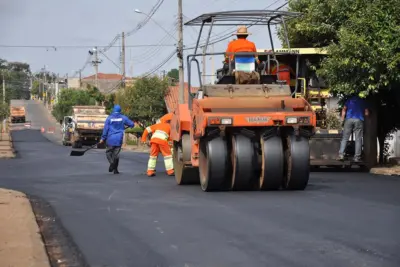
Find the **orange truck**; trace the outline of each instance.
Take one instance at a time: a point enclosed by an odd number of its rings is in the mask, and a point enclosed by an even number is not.
[[[187,63],[189,100],[174,110],[171,122],[171,137],[173,141],[175,178],[178,185],[200,183],[202,191],[239,190],[304,190],[308,184],[310,169],[310,156],[309,139],[315,132],[316,116],[309,103],[303,97],[295,97],[295,93],[287,82],[279,80],[279,75],[268,73],[263,65],[269,64],[268,60],[277,62],[273,48],[271,52],[265,53],[267,60],[258,66],[258,71],[254,63],[256,56],[261,56],[261,53],[252,52],[244,53],[235,53],[235,62],[217,71],[219,78],[215,84],[202,84],[200,71],[197,57],[204,57],[203,53],[196,54],[198,46],[193,54],[187,56]],[[208,37],[213,27],[220,24],[239,25],[245,22],[257,21],[257,25],[274,25],[284,21],[281,17],[295,18],[299,13],[262,10],[252,11],[229,11],[205,14],[186,23],[187,26],[200,26],[199,41],[204,25],[210,25]],[[195,95],[190,92],[192,72],[200,79],[200,88]],[[244,78],[247,74],[251,74],[252,82],[246,82]],[[207,53],[204,55],[227,55],[222,53]],[[197,72],[193,71],[192,63],[196,63]],[[259,79],[254,81],[254,76]]]
[[[10,115],[11,123],[25,123],[26,119],[26,116],[25,107],[21,106],[11,106],[10,109]]]

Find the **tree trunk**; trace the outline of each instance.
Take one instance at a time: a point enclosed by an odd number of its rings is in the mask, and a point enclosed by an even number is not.
[[[364,156],[366,164],[368,168],[372,168],[377,162],[377,152],[378,122],[378,116],[377,112],[378,110],[375,101],[370,99],[369,102],[370,112],[370,116],[365,118],[364,127],[364,135],[363,139],[364,149]]]
[[[379,164],[383,164],[385,163],[384,160],[385,144],[386,134],[385,134],[380,131],[379,136],[378,134],[379,146]]]

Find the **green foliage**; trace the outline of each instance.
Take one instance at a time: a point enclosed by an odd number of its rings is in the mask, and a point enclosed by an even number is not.
[[[72,106],[79,105],[95,105],[95,99],[93,99],[88,91],[84,90],[66,89],[62,89],[59,95],[58,103],[54,107],[52,113],[55,118],[59,121],[63,119],[65,115],[66,116],[72,115],[73,109],[72,111]]]
[[[34,81],[33,81],[32,85],[31,94],[34,95],[39,95],[39,92],[40,82],[36,80]]]
[[[301,17],[287,22],[288,35],[291,47],[301,48],[316,47],[324,47],[339,40],[337,34],[342,25],[345,24],[351,14],[359,10],[368,2],[372,2],[372,0],[356,0],[352,1],[344,0],[289,0],[288,9],[290,11],[303,13]],[[282,43],[286,48],[285,36],[282,26],[278,31],[278,36],[282,42]]]
[[[366,96],[377,93],[381,90],[390,90],[392,85],[400,81],[400,51],[397,50],[400,46],[400,7],[395,7],[397,0],[376,0],[371,3],[366,5],[363,9],[351,15],[346,24],[340,30],[338,34],[338,43],[330,45],[328,49],[330,56],[323,62],[320,74],[326,78],[332,86],[332,91],[337,94],[342,94],[347,95],[355,93],[361,93]]]
[[[289,0],[289,11],[303,12],[303,16],[288,23],[289,38],[291,43],[291,47],[326,47],[330,56],[323,61],[317,73],[329,83],[332,93],[344,99],[351,95],[357,94],[368,99],[378,116],[378,137],[381,143],[389,132],[400,127],[400,119],[396,115],[400,109],[400,48],[400,5],[399,0],[357,0],[353,1],[341,0]],[[282,27],[279,31],[280,40],[283,40]]]
[[[29,64],[24,63],[20,62],[7,62],[6,60],[0,59],[0,86],[2,86],[3,80],[3,76],[5,81],[6,87],[6,101],[8,104],[11,99],[29,99],[30,76],[31,74]],[[0,99],[4,98],[3,97],[3,90],[0,90]]]
[[[125,130],[125,133],[136,134],[142,134],[143,132],[143,127],[142,129],[139,125],[138,127],[136,124],[134,128],[129,128]]]
[[[114,104],[116,100],[116,94],[114,93],[110,94],[109,94],[105,96],[104,105],[105,105],[107,114],[111,114]]]
[[[100,92],[98,88],[95,87],[88,84],[87,87],[87,91],[91,98],[95,99],[95,101],[99,104],[101,104],[104,100],[105,102],[105,96]]]
[[[116,102],[121,105],[123,113],[136,121],[138,121],[143,125],[150,125],[155,123],[156,119],[166,114],[166,109],[164,99],[164,97],[168,89],[168,81],[161,79],[156,76],[138,79],[133,86],[126,88],[118,94]]]
[[[9,116],[9,105],[7,104],[0,103],[0,123]]]
[[[174,83],[179,80],[179,70],[174,68],[175,69],[171,69],[167,74],[167,77],[171,78]]]

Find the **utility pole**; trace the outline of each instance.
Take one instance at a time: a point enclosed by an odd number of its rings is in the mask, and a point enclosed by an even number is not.
[[[79,70],[79,88],[81,88],[81,81],[82,79],[81,74],[81,70]],[[68,75],[67,78],[68,80]]]
[[[95,85],[98,90],[98,62],[99,64],[98,59],[98,51],[96,46],[95,48],[95,65],[94,63],[95,71]]]
[[[7,103],[6,102],[6,89],[5,80],[4,71],[3,71],[2,75],[2,79],[3,95],[3,104]]]
[[[206,50],[206,46],[203,47],[202,65],[202,83],[203,85],[206,84],[206,55],[205,55],[207,51]]]
[[[215,73],[214,58],[214,54],[213,56],[214,50],[214,44],[212,44],[211,49],[212,50],[211,53],[212,53],[211,58],[211,71],[212,75],[211,77],[210,84],[214,84],[215,78]]]
[[[183,15],[182,4],[182,0],[178,0],[178,25],[179,23],[178,30],[178,49],[177,53],[179,61],[179,103],[183,105],[185,101],[184,96],[185,95],[184,90],[185,90],[184,85],[184,78],[183,57]]]
[[[125,86],[126,71],[125,66],[125,59],[126,61],[125,54],[125,34],[126,33],[122,32],[122,46],[121,57],[121,61],[122,67],[121,65],[122,74],[122,78],[123,80],[122,85],[123,89]]]

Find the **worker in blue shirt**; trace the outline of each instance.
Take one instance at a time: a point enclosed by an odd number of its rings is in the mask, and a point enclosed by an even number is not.
[[[345,103],[341,116],[342,121],[344,121],[344,128],[340,147],[338,160],[344,160],[344,152],[346,148],[347,143],[352,133],[356,134],[355,135],[355,149],[354,162],[361,162],[362,143],[363,131],[363,127],[365,116],[369,116],[369,111],[367,108],[366,103],[363,99],[356,95],[352,95]]]
[[[118,174],[119,155],[123,141],[125,126],[132,128],[134,127],[134,123],[124,115],[121,114],[121,108],[119,105],[115,105],[112,114],[109,115],[106,120],[100,142],[100,144],[106,142],[107,147],[106,152],[106,156],[110,164],[109,168],[109,172],[114,172],[114,174]]]

